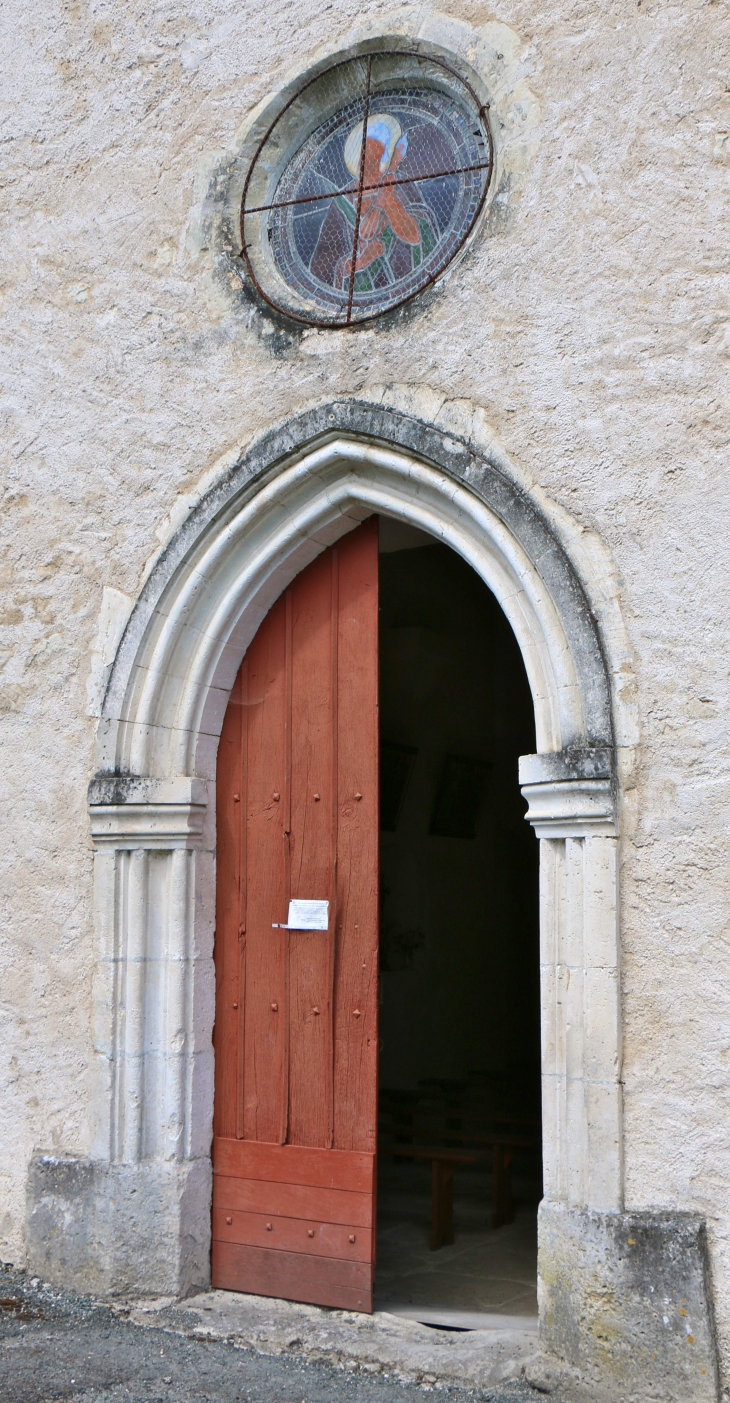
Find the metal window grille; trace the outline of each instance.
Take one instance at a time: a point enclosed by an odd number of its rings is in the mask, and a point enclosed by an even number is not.
[[[409,300],[437,279],[468,240],[483,208],[493,172],[494,150],[486,103],[480,101],[472,86],[448,62],[421,54],[375,50],[338,63],[308,81],[282,107],[258,141],[245,181],[241,210],[242,257],[253,286],[267,303],[299,322],[324,328],[357,325]]]

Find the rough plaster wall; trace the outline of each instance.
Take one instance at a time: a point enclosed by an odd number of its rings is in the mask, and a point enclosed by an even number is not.
[[[547,494],[598,533],[616,560],[637,671],[643,742],[625,848],[623,925],[627,1204],[697,1209],[707,1214],[726,1363],[730,1365],[730,1150],[726,1133],[730,1068],[727,835],[728,605],[727,375],[730,351],[726,232],[730,136],[727,85],[730,15],[723,0],[617,0],[598,6],[591,0],[505,0],[494,7],[442,0],[453,20],[510,26],[488,34],[540,106],[533,150],[481,238],[444,287],[394,329],[309,335],[289,345],[249,312],[212,297],[208,265],[190,235],[195,173],[228,148],[246,114],[323,41],[345,43],[356,20],[393,29],[388,7],[345,0],[226,2],[33,5],[5,0],[4,25],[2,301],[6,332],[0,706],[3,732],[2,1081],[0,1253],[20,1260],[26,1166],[32,1149],[86,1152],[85,1106],[90,1043],[90,848],[85,802],[94,734],[86,687],[105,586],[134,597],[160,525],[222,455],[257,431],[319,399],[397,381],[482,405],[510,456]],[[403,6],[410,24],[429,16],[428,6]],[[101,636],[114,634],[113,600]]]

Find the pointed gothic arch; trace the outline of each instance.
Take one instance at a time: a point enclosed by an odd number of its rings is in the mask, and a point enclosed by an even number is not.
[[[541,844],[541,932],[545,1188],[547,1201],[607,1211],[622,1207],[620,1057],[614,737],[609,666],[585,586],[545,515],[500,462],[443,431],[385,407],[346,400],[313,410],[257,442],[202,497],[155,564],[133,609],[109,676],[98,736],[97,772],[88,793],[96,857],[96,1083],[91,1174],[108,1244],[98,1285],[182,1292],[207,1281],[212,1100],[213,944],[215,875],[214,784],[217,743],[231,685],[248,644],[275,598],[317,554],[373,511],[402,519],[446,542],[473,565],[500,602],[521,647],[534,700],[538,755],[523,759],[520,779]]]

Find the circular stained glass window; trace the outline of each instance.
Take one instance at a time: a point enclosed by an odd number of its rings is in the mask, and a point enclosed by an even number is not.
[[[285,106],[260,140],[245,182],[241,217],[243,256],[255,287],[268,302],[291,317],[314,325],[341,326],[362,322],[401,304],[433,282],[467,241],[485,201],[493,168],[493,149],[486,108],[470,85],[445,62],[427,56],[377,51],[337,65],[307,83]]]

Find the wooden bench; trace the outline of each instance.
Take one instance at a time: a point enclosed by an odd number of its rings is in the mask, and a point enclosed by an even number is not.
[[[418,1147],[397,1144],[390,1146],[379,1146],[379,1153],[394,1158],[404,1158],[431,1161],[432,1200],[430,1250],[437,1250],[443,1246],[454,1244],[453,1203],[453,1180],[456,1169],[461,1165],[475,1163],[478,1155],[438,1148]]]
[[[393,1158],[406,1158],[432,1161],[432,1215],[431,1250],[454,1242],[453,1223],[453,1176],[458,1165],[478,1162],[485,1157],[484,1150],[491,1149],[493,1178],[491,1228],[495,1229],[514,1221],[514,1205],[512,1185],[512,1166],[515,1150],[519,1148],[536,1148],[533,1137],[497,1132],[490,1134],[471,1134],[454,1130],[445,1131],[443,1139],[457,1144],[441,1144],[436,1147],[415,1146],[411,1141],[419,1138],[417,1127],[407,1127],[408,1140],[398,1139],[379,1146],[379,1152]]]
[[[512,1165],[516,1149],[536,1149],[535,1137],[505,1132],[474,1133],[449,1130],[444,1133],[444,1141],[452,1141],[471,1151],[492,1150],[493,1187],[492,1192],[492,1214],[491,1225],[493,1229],[514,1221],[514,1205],[512,1185]]]

